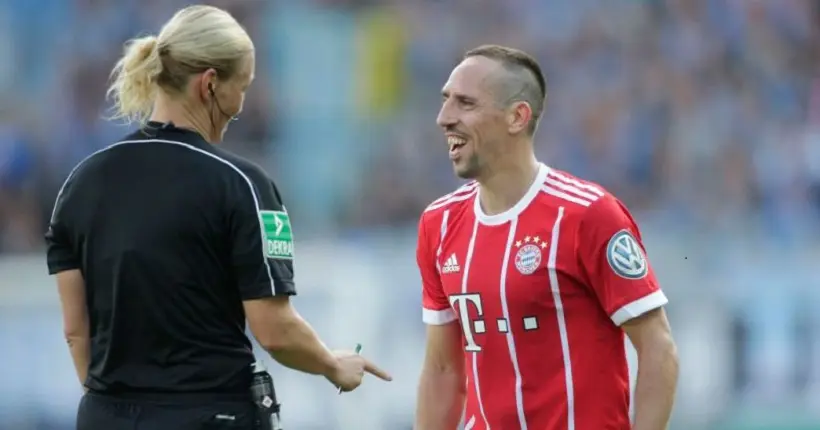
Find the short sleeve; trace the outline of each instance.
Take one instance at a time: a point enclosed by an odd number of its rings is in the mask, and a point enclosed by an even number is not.
[[[293,268],[294,248],[292,227],[290,217],[273,182],[266,177],[256,178],[243,174],[243,181],[236,193],[238,198],[231,209],[229,222],[233,271],[243,300],[251,300],[265,297],[295,295],[294,272]]]
[[[595,295],[603,308],[617,326],[666,304],[668,300],[660,288],[654,272],[648,260],[637,225],[623,204],[611,196],[606,196],[588,209],[579,225],[577,247],[580,261]]]
[[[69,218],[70,207],[75,204],[76,194],[73,190],[75,181],[70,175],[58,193],[44,239],[47,247],[47,267],[50,275],[69,270],[82,268],[76,245],[72,239]]]
[[[422,315],[424,323],[432,325],[441,325],[449,323],[455,320],[456,316],[450,305],[447,297],[442,286],[436,261],[436,255],[427,231],[424,214],[422,215],[418,229],[418,237],[416,254],[417,264],[420,272],[422,283],[422,302],[423,310]]]

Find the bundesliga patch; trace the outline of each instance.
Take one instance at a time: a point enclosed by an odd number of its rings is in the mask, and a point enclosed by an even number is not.
[[[629,231],[625,230],[621,230],[612,236],[608,244],[606,252],[609,265],[614,272],[619,276],[627,279],[634,280],[640,279],[646,276],[648,272],[648,266],[646,258],[642,249],[639,243]]]
[[[293,259],[293,252],[294,248],[292,231],[289,216],[285,211],[277,211],[263,210],[258,213],[263,224],[263,231],[265,239],[265,253],[268,258],[275,259]]]

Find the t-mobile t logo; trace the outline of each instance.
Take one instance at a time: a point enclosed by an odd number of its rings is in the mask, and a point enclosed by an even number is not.
[[[483,320],[483,309],[480,295],[476,293],[468,293],[464,294],[451,295],[449,299],[451,306],[457,311],[464,334],[466,343],[465,350],[471,352],[481,352],[481,347],[476,344],[474,334],[480,334],[486,331],[485,323]],[[469,317],[470,304],[475,307],[477,315],[477,319],[471,321]]]

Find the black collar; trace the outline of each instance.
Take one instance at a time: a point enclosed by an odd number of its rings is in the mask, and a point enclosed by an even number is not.
[[[152,139],[162,139],[176,141],[189,144],[198,147],[210,147],[210,145],[200,133],[191,129],[181,128],[170,122],[165,123],[153,121],[149,121],[141,130],[141,133]]]

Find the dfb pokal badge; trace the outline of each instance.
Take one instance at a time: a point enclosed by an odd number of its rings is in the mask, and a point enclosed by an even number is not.
[[[547,248],[547,242],[542,240],[538,237],[533,237],[527,236],[522,240],[516,241],[515,246],[518,250],[515,256],[515,265],[518,271],[524,275],[529,275],[535,272],[542,262],[542,249]]]

